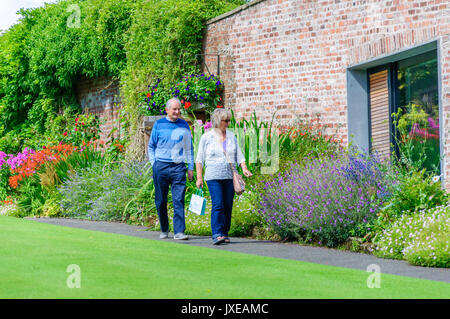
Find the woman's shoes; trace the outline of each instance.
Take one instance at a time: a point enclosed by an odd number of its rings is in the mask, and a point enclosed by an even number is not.
[[[225,237],[223,236],[219,236],[214,239],[213,240],[213,245],[218,245],[224,243],[225,243]]]
[[[219,236],[214,239],[213,238],[213,243],[214,245],[218,245],[223,243],[227,244],[230,243],[230,239],[227,237],[223,236]]]

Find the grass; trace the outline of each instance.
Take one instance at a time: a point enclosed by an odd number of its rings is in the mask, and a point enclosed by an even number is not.
[[[133,237],[58,226],[9,217],[0,216],[0,298],[144,298],[173,299],[202,298],[232,299],[239,298],[252,299],[329,298],[447,298],[450,294],[450,284],[413,278],[384,274],[381,278],[381,289],[371,289],[367,288],[367,279],[370,274],[363,271],[296,261],[244,254]],[[66,280],[72,274],[66,271],[70,264],[78,264],[81,270],[81,288],[67,288]]]

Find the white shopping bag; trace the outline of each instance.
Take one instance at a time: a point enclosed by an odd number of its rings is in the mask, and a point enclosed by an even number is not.
[[[203,196],[203,192],[201,189],[197,189],[196,194],[192,194],[188,210],[191,212],[201,216],[205,215],[206,201],[206,200]]]

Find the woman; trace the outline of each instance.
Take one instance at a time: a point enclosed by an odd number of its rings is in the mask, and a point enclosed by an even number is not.
[[[229,243],[228,233],[230,229],[233,200],[234,195],[233,176],[229,161],[234,165],[238,164],[242,167],[243,173],[247,178],[253,175],[247,168],[245,163],[245,159],[240,149],[235,135],[229,130],[227,130],[231,117],[231,112],[226,109],[216,109],[211,116],[212,124],[212,129],[203,135],[200,140],[196,161],[197,180],[196,184],[199,189],[203,186],[203,164],[205,167],[205,178],[211,197],[212,204],[211,221],[211,225],[213,244],[218,245],[224,243]]]

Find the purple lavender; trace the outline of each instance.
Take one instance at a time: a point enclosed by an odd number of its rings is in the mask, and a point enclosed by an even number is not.
[[[302,165],[292,162],[289,169],[266,182],[259,210],[271,228],[277,232],[281,237],[288,239],[312,239],[331,247],[338,245],[344,241],[362,225],[367,225],[376,218],[376,212],[390,191],[384,187],[386,175],[381,169],[381,164],[376,157],[369,157],[350,153],[331,158],[306,158]]]

